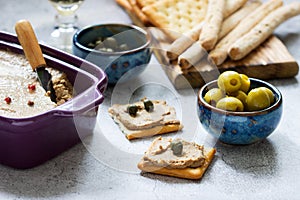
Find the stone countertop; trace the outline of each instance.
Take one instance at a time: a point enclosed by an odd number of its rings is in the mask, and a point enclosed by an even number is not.
[[[299,75],[291,79],[275,80],[270,81],[282,92],[284,99],[284,111],[280,125],[272,135],[263,141],[252,145],[242,146],[231,146],[220,143],[209,137],[202,128],[198,121],[196,111],[196,91],[191,89],[183,91],[176,91],[171,84],[154,57],[153,57],[147,70],[129,84],[125,84],[116,88],[109,87],[105,94],[106,99],[100,108],[94,135],[53,159],[35,168],[24,170],[18,170],[0,165],[0,199],[111,199],[231,199],[299,199],[300,173],[300,161],[299,157],[300,147],[300,138],[298,134],[300,127],[298,120],[300,116]],[[118,131],[117,127],[107,114],[107,108],[113,103],[117,102],[122,98],[138,99],[144,95],[153,98],[163,98],[176,107],[177,111],[185,126],[184,132],[180,135],[204,144],[216,147],[218,152],[213,162],[200,182],[150,174],[141,174],[135,166],[152,140],[148,139],[129,142]],[[36,0],[24,1],[19,0],[11,1],[0,0],[1,4],[0,13],[0,30],[14,32],[14,24],[20,19],[27,19],[31,21],[40,40],[46,41],[53,26],[55,11],[49,2]],[[108,22],[132,23],[125,12],[112,0],[86,0],[78,11],[80,26]],[[276,29],[275,34],[284,42],[295,59],[300,63],[300,15],[286,22]]]

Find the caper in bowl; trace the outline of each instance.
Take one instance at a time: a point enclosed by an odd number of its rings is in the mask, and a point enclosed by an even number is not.
[[[108,84],[115,84],[120,81],[127,81],[136,77],[144,71],[150,61],[152,53],[151,46],[151,38],[150,34],[147,30],[134,25],[114,23],[107,24],[98,24],[85,27],[76,32],[73,37],[73,54],[95,64],[103,70],[104,70],[108,77]]]

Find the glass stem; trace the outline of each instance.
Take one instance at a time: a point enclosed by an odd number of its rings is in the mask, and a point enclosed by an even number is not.
[[[56,23],[56,28],[63,29],[77,29],[78,27],[77,25],[78,17],[74,12],[74,14],[66,15],[57,14],[55,17],[55,20],[57,24]]]

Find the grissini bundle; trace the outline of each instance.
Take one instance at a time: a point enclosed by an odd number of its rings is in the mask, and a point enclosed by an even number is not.
[[[269,0],[268,2],[264,3],[258,8],[250,14],[219,42],[217,44],[213,50],[209,53],[209,58],[214,64],[218,65],[222,64],[225,61],[227,57],[227,53],[230,47],[237,39],[241,37],[247,33],[265,17],[271,12],[282,5],[283,4],[282,0]]]
[[[222,24],[220,34],[219,32],[219,37],[222,38],[237,26],[241,20],[245,18],[248,15],[254,10],[258,8],[261,4],[259,1],[254,1],[247,4],[245,5],[237,11],[225,19]],[[178,59],[178,63],[181,68],[183,69],[187,69],[194,65],[196,63],[200,61],[201,59],[206,53],[202,47],[200,42],[197,42],[192,44],[183,52],[182,52]],[[171,46],[175,47],[175,42],[181,42],[180,37],[178,40],[174,42]],[[178,44],[176,48],[180,48],[180,44]],[[183,43],[181,46],[184,47]],[[193,40],[189,40],[190,42]],[[184,39],[187,40],[187,38]],[[182,39],[184,38],[183,36]]]
[[[167,57],[171,60],[176,60],[180,54],[181,54],[187,49],[196,41],[199,39],[199,35],[200,35],[203,23],[203,21],[196,26],[185,34],[178,38],[171,44],[167,50]],[[223,14],[225,18],[231,16],[236,11],[243,6],[244,6],[247,1],[248,0],[226,0],[225,3],[225,7],[224,12]],[[222,28],[224,29],[222,25],[221,31],[223,36],[227,30],[223,30],[225,32],[222,32]],[[229,24],[228,21],[227,24]]]
[[[267,39],[279,25],[290,18],[300,14],[300,2],[295,2],[288,5],[279,8],[273,11],[268,15],[248,33],[235,42],[229,49],[228,54],[232,60],[238,60],[243,58]]]
[[[240,21],[241,21],[248,15],[256,9],[262,4],[260,1],[251,1],[232,14],[223,21],[219,35],[218,41],[228,34],[231,31],[238,25]]]

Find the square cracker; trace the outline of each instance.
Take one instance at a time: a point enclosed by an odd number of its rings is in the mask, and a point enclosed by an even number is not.
[[[141,21],[142,25],[146,25],[150,24],[150,23],[147,16],[143,13],[141,9],[137,4],[137,0],[128,0],[130,4],[132,9],[131,10],[134,15]]]
[[[159,1],[163,1],[161,0],[136,0],[137,4],[140,8],[144,8],[143,7],[151,5]]]
[[[195,168],[187,167],[189,168],[169,169],[171,168],[160,167],[150,164],[142,159],[138,164],[138,168],[144,172],[146,172],[163,175],[181,178],[188,179],[192,179],[196,180],[197,179],[201,179],[211,163],[213,159],[216,152],[216,148],[209,148],[211,149],[206,148],[205,150],[204,148],[205,161],[203,165],[199,167]]]
[[[150,24],[149,20],[148,19],[144,14],[141,9],[137,4],[137,1],[135,0],[116,0],[116,3],[124,9],[130,16],[137,25],[141,26],[145,26]]]
[[[176,112],[174,107],[168,106],[165,101],[157,100],[153,100],[154,107],[154,111],[150,112],[145,112],[143,106],[142,101],[133,103],[142,109],[137,112],[137,116],[133,117],[127,113],[126,108],[131,104],[123,104],[125,105],[116,104],[112,105],[108,110],[109,114],[113,119],[120,129],[125,135],[128,140],[153,136],[167,133],[180,131],[183,127],[180,121],[176,119]],[[147,120],[146,124],[151,123],[153,115],[157,117],[156,107],[159,109],[163,108],[167,110],[161,117],[159,123],[151,124],[146,127],[142,128],[133,128],[128,125],[126,125],[122,122],[129,120],[132,124],[137,123],[142,123],[138,120]],[[123,117],[126,116],[126,118]]]
[[[127,12],[131,12],[132,11],[132,7],[129,1],[127,0],[116,0],[116,3],[120,6],[124,8]]]
[[[178,33],[182,34],[190,30],[204,20],[206,13],[208,4],[208,0],[162,0],[155,3],[145,7],[142,10],[152,24],[159,28],[163,29],[166,34],[172,39],[176,39],[179,35]]]

